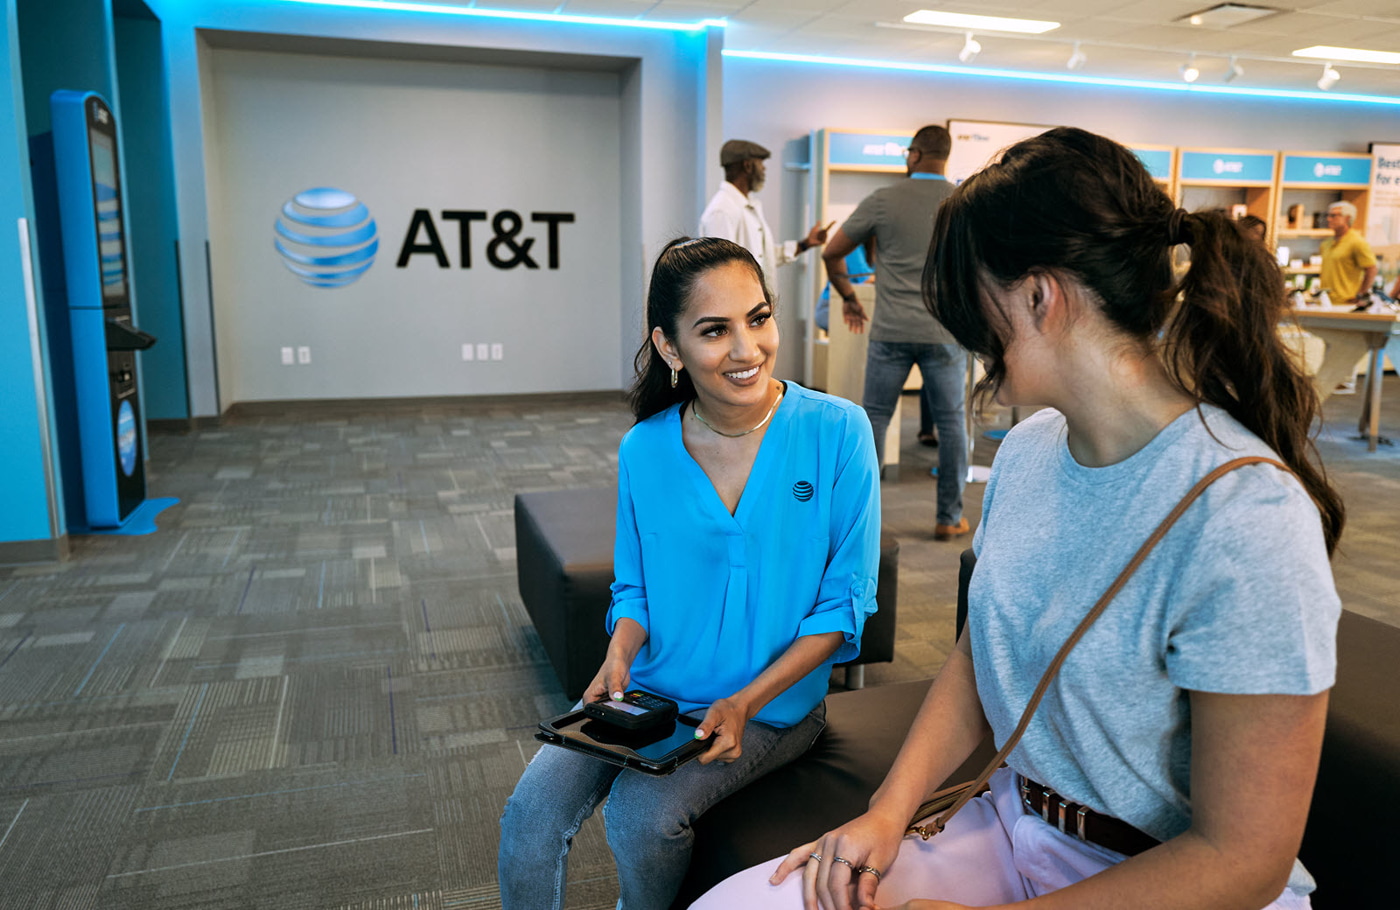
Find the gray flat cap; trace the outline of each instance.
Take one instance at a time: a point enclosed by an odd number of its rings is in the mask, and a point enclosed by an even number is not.
[[[771,156],[769,150],[758,144],[747,140],[729,140],[723,144],[720,154],[720,166],[726,166],[744,161],[753,158],[767,159]]]

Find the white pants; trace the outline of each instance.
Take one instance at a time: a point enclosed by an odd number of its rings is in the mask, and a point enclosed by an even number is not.
[[[991,792],[969,802],[949,823],[945,830],[927,842],[916,836],[903,838],[898,857],[883,877],[876,897],[881,906],[894,906],[916,898],[949,900],[975,907],[1009,903],[1037,897],[1078,882],[1124,860],[1123,855],[1076,839],[1024,810],[1014,772],[1004,767],[991,777]],[[691,910],[745,910],[751,908],[802,910],[802,873],[796,870],[778,887],[767,883],[782,858],[734,874],[701,897]],[[1264,910],[1309,910],[1310,901],[1287,890]]]

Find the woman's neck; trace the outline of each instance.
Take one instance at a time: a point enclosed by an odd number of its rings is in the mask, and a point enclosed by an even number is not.
[[[770,420],[783,393],[784,387],[779,380],[770,380],[768,394],[756,405],[736,406],[717,401],[699,394],[692,404],[692,413],[698,413],[697,419],[711,430],[723,436],[745,435],[764,425]]]
[[[1075,460],[1086,467],[1102,467],[1120,462],[1139,451],[1179,416],[1194,407],[1198,403],[1172,381],[1156,355],[1129,355],[1120,353],[1104,357],[1098,370],[1089,369],[1075,374],[1054,406],[1065,415],[1068,428],[1068,446]]]

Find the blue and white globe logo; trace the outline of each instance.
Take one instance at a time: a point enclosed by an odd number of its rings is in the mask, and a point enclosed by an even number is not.
[[[138,449],[138,436],[134,410],[129,401],[123,401],[119,407],[116,428],[116,443],[120,467],[124,475],[129,477],[133,474],[136,464]]]
[[[309,285],[325,288],[341,287],[352,283],[371,267],[379,247],[376,223],[367,207],[351,193],[334,188],[323,187],[309,189],[299,193],[283,205],[275,226],[274,245],[287,268]]]

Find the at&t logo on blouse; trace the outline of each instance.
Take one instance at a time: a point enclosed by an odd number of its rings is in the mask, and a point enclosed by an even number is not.
[[[321,187],[303,190],[284,204],[275,225],[274,245],[285,266],[308,285],[325,288],[341,287],[354,282],[372,266],[379,246],[376,223],[368,208],[351,193],[335,188]]]

